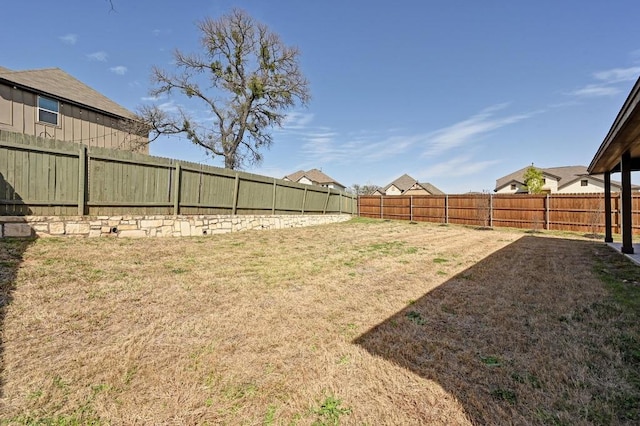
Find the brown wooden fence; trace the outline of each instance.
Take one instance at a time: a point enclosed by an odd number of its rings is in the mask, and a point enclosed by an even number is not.
[[[0,215],[136,215],[217,214],[317,214],[356,213],[357,203],[354,196],[337,190],[285,181],[284,180],[193,163],[135,153],[38,138],[0,130]]]
[[[358,201],[358,215],[362,217],[458,224],[477,226],[506,227],[575,231],[589,233],[604,233],[604,194],[560,194],[538,195],[465,194],[434,196],[421,195],[405,196],[359,196]],[[612,193],[612,221],[614,233],[620,233],[621,213],[620,193]],[[640,233],[640,194],[633,194],[632,220],[634,233]]]

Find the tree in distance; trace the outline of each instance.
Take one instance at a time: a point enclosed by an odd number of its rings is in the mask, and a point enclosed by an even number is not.
[[[524,174],[524,182],[530,194],[539,194],[542,192],[542,188],[544,184],[543,174],[541,170],[533,166],[533,164],[529,167],[528,167]]]
[[[357,195],[372,195],[375,191],[379,189],[380,188],[376,185],[370,184],[366,184],[362,185],[360,184],[354,183],[349,189],[350,192]]]
[[[284,44],[279,36],[241,10],[235,9],[218,19],[207,18],[197,24],[201,34],[202,53],[198,54],[186,54],[179,50],[174,51],[175,74],[154,66],[151,78],[154,86],[149,93],[156,98],[176,93],[202,102],[211,114],[211,120],[196,120],[181,107],[174,113],[155,105],[142,106],[137,110],[138,118],[150,131],[150,143],[161,135],[184,134],[193,143],[205,149],[209,155],[224,157],[224,168],[237,169],[249,164],[259,164],[263,158],[261,151],[270,147],[273,141],[270,129],[282,126],[287,111],[297,104],[306,105],[310,99],[309,84],[299,68],[299,49]]]

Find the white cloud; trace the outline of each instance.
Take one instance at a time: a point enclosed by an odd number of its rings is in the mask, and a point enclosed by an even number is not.
[[[327,132],[318,132],[316,133],[311,133],[307,135],[304,139],[308,144],[312,145],[323,146],[332,144],[337,133]]]
[[[63,43],[71,45],[75,45],[77,42],[78,37],[77,36],[76,34],[71,34],[71,33],[59,37],[59,38]]]
[[[371,163],[396,158],[410,152],[413,147],[427,148],[422,156],[433,156],[471,142],[476,138],[489,132],[525,119],[537,113],[517,114],[502,116],[497,116],[497,112],[507,107],[506,103],[487,108],[468,119],[445,128],[428,133],[408,134],[399,134],[399,130],[386,132],[382,135],[365,132],[351,132],[344,136],[330,129],[322,128],[307,128],[312,116],[297,113],[286,119],[290,124],[286,128],[300,129],[299,136],[303,143],[300,151],[307,157],[312,158],[319,163],[335,163],[348,164],[356,162],[365,163]]]
[[[108,54],[106,52],[102,51],[98,51],[86,55],[89,60],[93,61],[106,62],[108,58]]]
[[[343,161],[347,157],[350,150],[347,146],[340,146],[335,143],[335,137],[337,136],[335,133],[319,131],[319,132],[312,131],[301,137],[304,142],[302,146],[302,152],[309,157],[314,158],[319,162]]]
[[[312,127],[313,114],[296,112],[288,114],[283,125],[283,131],[288,131],[303,143],[299,152],[306,158],[313,159],[314,164],[337,164],[346,165],[358,163],[373,163],[392,160],[409,155],[416,157],[411,151],[417,147],[427,150],[425,155],[435,155],[472,141],[476,137],[510,124],[523,120],[537,113],[517,114],[499,116],[499,111],[506,108],[508,104],[500,104],[486,109],[464,121],[436,131],[413,134],[403,134],[403,129],[391,129],[381,134],[368,131],[351,131],[344,135],[329,128]],[[477,165],[471,170],[476,170]],[[480,167],[486,164],[480,163]]]
[[[471,155],[464,155],[459,157],[455,157],[443,162],[434,165],[423,171],[419,174],[420,178],[431,178],[435,177],[442,178],[450,178],[467,176],[476,174],[489,168],[496,164],[500,163],[500,160],[491,160],[477,161],[472,159]]]
[[[310,131],[300,137],[303,139],[302,153],[320,163],[340,163],[345,164],[355,162],[364,162],[369,163],[390,158],[404,153],[412,146],[424,140],[424,135],[403,136],[397,135],[376,139],[369,136],[362,136],[351,139],[325,129],[325,130]]]
[[[375,142],[367,141],[363,143],[367,144],[361,148],[363,148],[362,156],[365,161],[376,161],[403,154],[411,147],[417,144],[420,144],[424,141],[425,135],[418,135],[404,136],[398,135],[390,136],[379,141]]]
[[[141,101],[150,102],[154,102],[167,97],[164,95],[162,96],[150,96],[140,97]]]
[[[597,97],[612,96],[620,93],[622,90],[614,86],[617,84],[636,80],[640,74],[640,67],[629,67],[627,68],[616,68],[600,71],[593,73],[594,79],[598,80],[598,83],[592,83],[580,88],[567,93],[567,95],[578,97]]]
[[[282,126],[283,130],[294,130],[307,128],[312,121],[315,115],[309,113],[295,112],[290,112],[285,115]]]
[[[616,68],[608,70],[598,72],[594,73],[594,77],[598,80],[604,81],[605,83],[610,84],[618,83],[619,82],[632,81],[636,80],[640,74],[640,67],[631,67],[627,68]]]
[[[158,37],[162,35],[168,35],[172,34],[172,30],[170,29],[153,29],[151,32],[153,36]]]
[[[503,127],[527,119],[537,113],[530,113],[511,115],[500,117],[496,117],[496,112],[505,108],[508,104],[500,104],[485,109],[479,113],[467,119],[452,125],[435,131],[429,134],[426,142],[428,147],[423,154],[425,156],[433,156],[463,145],[469,143],[480,136]]]
[[[121,66],[117,66],[109,68],[110,71],[116,74],[121,75],[125,75],[128,70],[127,67],[120,65]]]
[[[158,106],[159,109],[167,113],[177,113],[181,111],[181,109],[178,105],[177,106],[173,100],[166,102],[159,105]]]
[[[594,97],[611,96],[620,93],[620,89],[611,86],[591,84],[571,92],[568,94],[578,97]]]
[[[577,105],[581,104],[579,103],[581,102],[574,100],[570,100],[570,101],[554,103],[555,104],[550,104],[547,106],[549,109],[556,108],[565,108]]]

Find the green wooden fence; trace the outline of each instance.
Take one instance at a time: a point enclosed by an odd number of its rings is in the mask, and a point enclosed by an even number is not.
[[[129,152],[81,145],[29,136],[0,130],[0,215],[178,215],[245,214],[356,214],[357,202],[355,197],[338,190],[295,183],[273,178],[193,163]]]

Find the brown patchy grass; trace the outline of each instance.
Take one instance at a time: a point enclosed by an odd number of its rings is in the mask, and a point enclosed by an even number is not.
[[[359,424],[633,424],[640,421],[640,326],[636,325],[640,303],[637,268],[599,242],[512,231],[480,231],[462,227],[359,220],[348,223],[302,229],[231,234],[189,239],[43,239],[30,242],[0,241],[2,300],[2,364],[0,388],[1,424]]]

